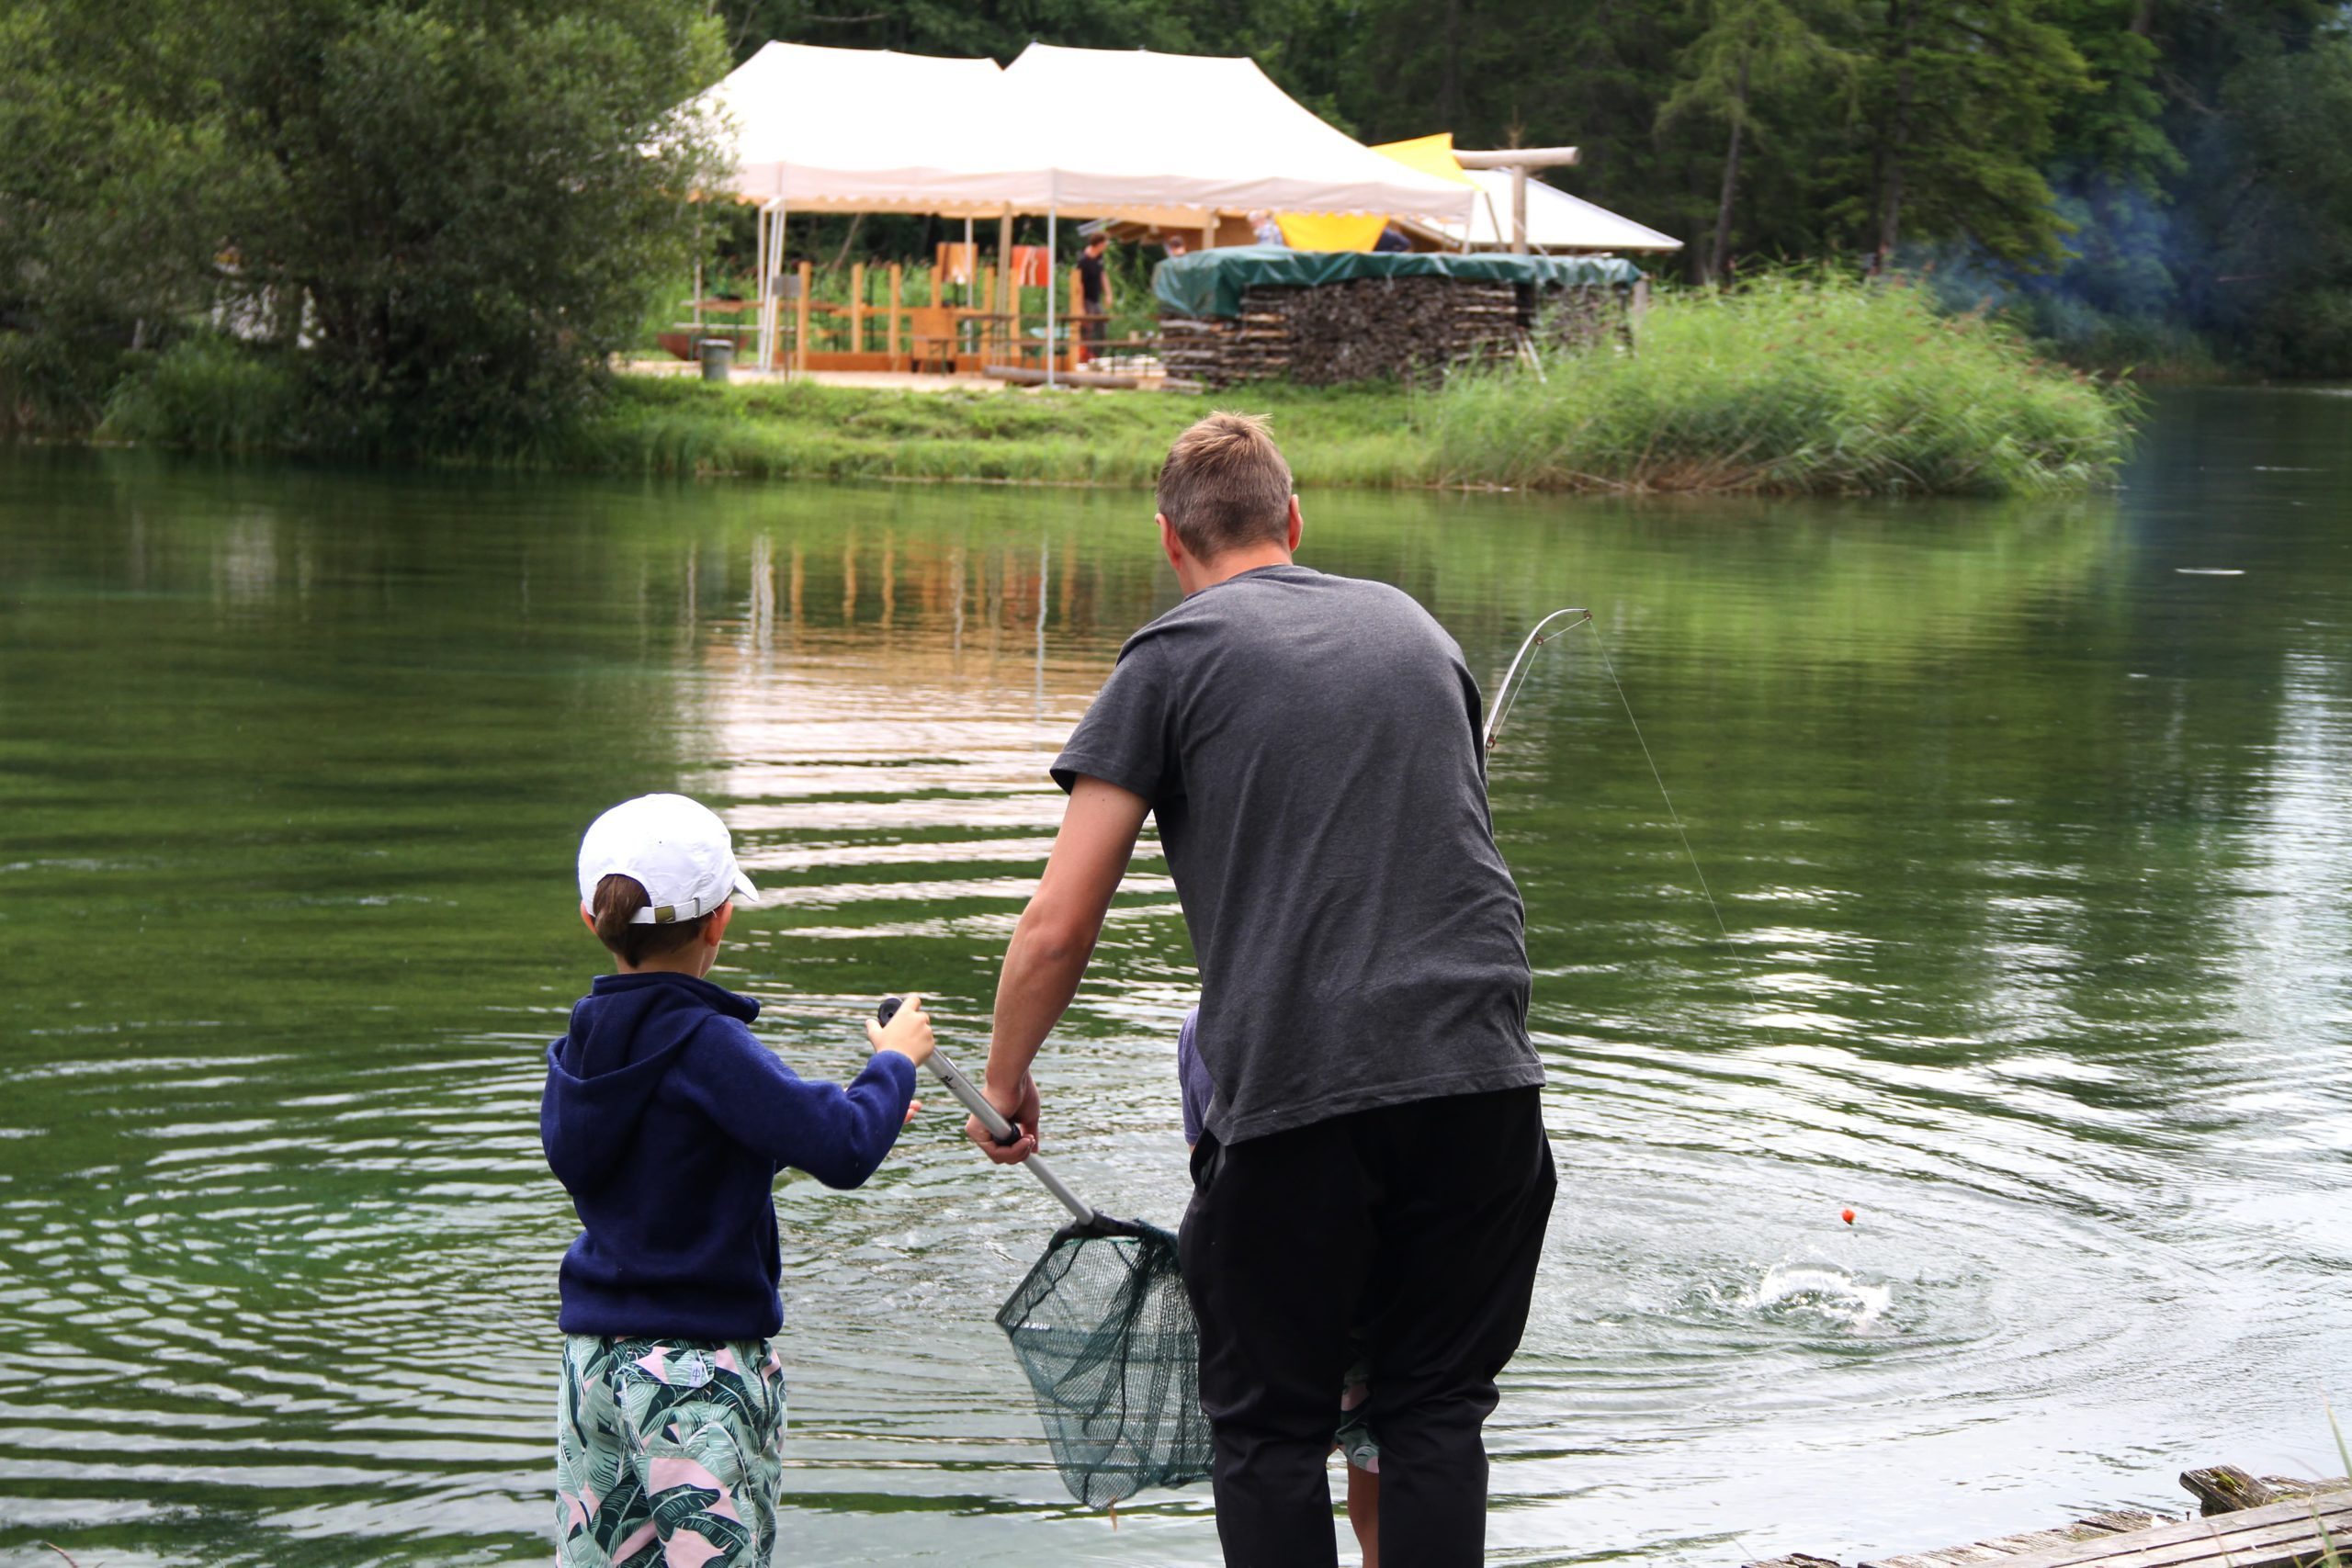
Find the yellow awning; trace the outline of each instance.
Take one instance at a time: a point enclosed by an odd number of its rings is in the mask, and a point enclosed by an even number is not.
[[[1442,132],[1374,146],[1373,150],[1419,171],[1453,183],[1476,187],[1475,183],[1453,157],[1452,132]]]
[[[1296,250],[1333,252],[1370,252],[1388,221],[1384,216],[1303,214],[1280,214],[1276,215],[1285,243]]]
[[[1332,252],[1372,252],[1388,220],[1381,216],[1278,214],[1277,219],[1286,243],[1293,249]],[[1444,132],[1374,146],[1373,150],[1421,173],[1464,186],[1477,187],[1453,156],[1453,133]]]

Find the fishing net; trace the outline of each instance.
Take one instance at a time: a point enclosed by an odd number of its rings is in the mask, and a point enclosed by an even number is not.
[[[1199,1402],[1197,1325],[1179,1272],[1176,1237],[1156,1226],[1099,1216],[1063,1228],[996,1315],[1033,1387],[1046,1433],[1062,1478],[1073,1496],[1089,1506],[1108,1506],[1147,1487],[1188,1485],[1210,1475],[1210,1436]]]

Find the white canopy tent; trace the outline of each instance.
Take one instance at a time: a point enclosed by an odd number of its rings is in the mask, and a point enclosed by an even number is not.
[[[1063,214],[1197,229],[1227,212],[1403,213],[1439,222],[1468,222],[1476,193],[1386,159],[1324,121],[1283,93],[1250,59],[1175,55],[1142,51],[1086,50],[1033,43],[1004,71],[1001,85],[1027,141],[1046,154],[1055,207]]]
[[[1683,243],[1529,176],[1526,183],[1528,244],[1532,250],[1616,253],[1679,251]],[[1511,244],[1511,176],[1508,170],[1464,169],[1464,175],[1479,187],[1476,209],[1466,230],[1457,222],[1435,228],[1447,243],[1467,249],[1509,249]]]
[[[842,211],[908,211],[951,216],[996,216],[1006,207],[1041,206],[1048,195],[1042,167],[1020,168],[1004,145],[1000,68],[995,62],[772,42],[701,97],[700,106],[732,118],[737,164],[729,185],[742,197],[799,209]]]
[[[1356,142],[1290,98],[1250,60],[1031,45],[1009,68],[993,62],[772,42],[697,101],[731,119],[737,150],[729,189],[760,204],[760,363],[772,364],[777,299],[775,276],[788,210],[900,211],[968,217],[1045,214],[1050,257],[1059,217],[1113,217],[1167,226],[1210,227],[1221,215],[1261,209],[1306,213],[1385,213],[1457,226],[1473,222],[1476,191],[1403,165]],[[1057,291],[1046,289],[1049,376]]]
[[[965,217],[1001,216],[1050,199],[1044,172],[1012,155],[1000,92],[1001,70],[993,60],[951,58],[771,42],[696,101],[704,112],[724,117],[732,129],[736,160],[727,186],[741,197],[758,202],[759,364],[773,364],[779,305],[775,276],[781,265],[785,222],[790,210],[898,211]]]

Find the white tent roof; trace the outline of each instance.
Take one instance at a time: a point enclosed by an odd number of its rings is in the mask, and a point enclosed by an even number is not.
[[[733,117],[738,163],[729,186],[741,196],[764,201],[781,198],[788,210],[906,210],[957,216],[994,215],[1006,208],[1043,210],[1051,190],[1043,164],[1015,153],[1000,90],[1002,71],[994,62],[770,42],[696,102]]]
[[[1531,177],[1527,181],[1528,242],[1532,249],[1626,252],[1680,250],[1683,243]],[[1468,245],[1475,249],[1509,247],[1512,241],[1511,176],[1507,170],[1466,169],[1463,172],[1481,188],[1469,228]],[[1443,225],[1442,231],[1454,243],[1461,243],[1463,231],[1458,222]]]
[[[1063,213],[1171,225],[1202,225],[1215,213],[1250,211],[1397,213],[1457,223],[1466,220],[1475,192],[1398,164],[1348,137],[1289,97],[1250,59],[1077,49],[1033,43],[1003,73],[1001,86],[1032,145],[1048,149],[1055,202]]]
[[[1188,227],[1257,208],[1299,213],[1393,213],[1454,226],[1472,220],[1475,191],[1403,165],[1356,142],[1290,98],[1250,60],[1032,45],[1007,69],[989,62],[771,42],[696,102],[733,118],[738,163],[729,187],[748,198],[782,201],[786,210],[904,210],[962,216],[1047,212]]]

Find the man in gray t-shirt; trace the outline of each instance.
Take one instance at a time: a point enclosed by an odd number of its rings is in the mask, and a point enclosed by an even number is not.
[[[1202,1325],[1202,1399],[1215,1432],[1217,1514],[1227,1562],[1280,1568],[1336,1562],[1324,1466],[1351,1335],[1371,1348],[1370,1421],[1384,1452],[1383,1555],[1421,1568],[1481,1560],[1487,1467],[1479,1431],[1524,1324],[1554,1180],[1537,1100],[1544,1071],[1523,1027],[1530,986],[1520,897],[1491,837],[1476,683],[1453,640],[1410,597],[1388,586],[1319,573],[1293,561],[1301,526],[1286,466],[1259,421],[1217,413],[1179,439],[1159,482],[1161,543],[1187,597],[1129,639],[1112,675],[1052,768],[1071,800],[1043,879],[1011,942],[1000,984],[985,1090],[1023,1133],[991,1157],[1016,1161],[1035,1150],[1039,1105],[1028,1066],[1073,992],[1147,813],[1156,818],[1202,972],[1202,1057],[1213,1087],[1181,1242],[1187,1284]]]

